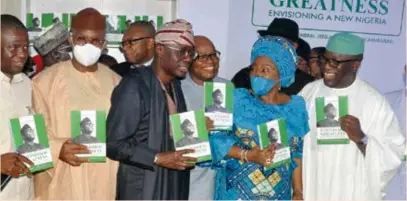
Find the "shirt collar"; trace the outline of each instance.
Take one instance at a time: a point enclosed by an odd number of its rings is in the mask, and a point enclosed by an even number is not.
[[[153,61],[154,57],[153,58],[143,64],[137,65],[135,64],[131,65],[131,68],[135,69],[133,68],[144,67],[142,66],[146,67],[151,65]]]
[[[22,74],[23,73],[19,73],[19,74],[14,75],[12,80],[11,81],[12,84],[19,83],[23,81],[24,80]],[[0,71],[0,80],[4,82],[10,83],[10,78],[4,74],[4,73]]]

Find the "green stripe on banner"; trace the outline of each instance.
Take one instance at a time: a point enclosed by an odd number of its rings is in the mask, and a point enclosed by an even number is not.
[[[118,21],[117,27],[118,26],[117,30],[120,32],[122,32],[126,30],[127,28],[126,22],[127,18],[127,17],[123,15],[119,15],[118,17],[117,15]]]
[[[346,96],[340,96],[339,99],[339,116],[342,117],[348,114],[348,97]]]
[[[16,148],[23,144],[23,139],[21,135],[21,127],[20,122],[18,118],[14,119],[11,119],[10,122],[11,129],[13,137],[14,143],[15,148]]]
[[[204,100],[205,98],[204,104],[204,108],[213,104],[213,99],[212,95],[213,89],[214,85],[213,87],[213,82],[205,82],[204,85]]]
[[[37,114],[33,116],[35,122],[38,139],[40,144],[46,147],[47,148],[49,148],[48,138],[47,136],[45,124],[43,117],[41,114]]]
[[[183,138],[183,134],[181,130],[180,114],[174,114],[174,115],[170,115],[171,127],[173,135],[173,137],[175,141],[176,142]]]
[[[206,119],[203,110],[198,110],[194,112],[195,116],[195,120],[197,124],[198,135],[199,137],[200,138],[206,141],[208,141],[208,132],[206,126]]]
[[[70,27],[70,19],[69,14],[65,14],[65,12],[62,16],[62,22],[66,27]]]
[[[70,28],[72,25],[72,21],[76,14],[77,13],[71,13],[70,16]]]
[[[105,111],[96,111],[96,126],[97,126],[96,131],[97,133],[96,132],[97,137],[101,142],[106,143],[106,115]]]
[[[42,14],[41,27],[45,27],[44,28],[49,26],[52,25],[53,25],[53,21],[54,15],[53,13],[44,13]]]
[[[316,114],[317,122],[321,120],[324,120],[325,118],[324,110],[325,104],[325,102],[324,97],[317,97],[315,101]]]
[[[135,22],[140,21],[141,21],[141,16],[135,16]]]
[[[262,124],[258,126],[259,133],[261,146],[261,149],[263,149],[269,145],[270,143],[270,141],[268,137],[268,129],[266,124]]]
[[[26,25],[27,29],[32,27],[33,26],[32,23],[33,17],[33,13],[27,13],[26,16]]]
[[[289,143],[287,131],[285,119],[279,119],[278,122],[280,133],[280,137],[281,141],[284,146],[289,146]]]
[[[234,87],[233,83],[227,83],[226,86],[226,108],[228,112],[232,113],[233,111],[233,101]]]
[[[164,20],[163,17],[164,16],[157,16],[157,24],[156,25],[158,29],[161,25],[162,25]]]
[[[144,15],[143,17],[142,15],[142,20],[145,21],[149,21],[149,16]]]
[[[77,136],[81,135],[80,120],[81,122],[81,115],[80,111],[71,111],[71,138],[73,138]]]

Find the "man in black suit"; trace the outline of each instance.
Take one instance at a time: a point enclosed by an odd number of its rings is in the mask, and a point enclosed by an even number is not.
[[[290,19],[282,18],[275,18],[270,24],[267,30],[259,30],[258,32],[261,37],[270,35],[271,36],[278,36],[283,38],[287,40],[292,43],[295,48],[299,48],[300,42],[299,33],[299,29],[298,24],[294,21]],[[309,79],[310,78],[313,80],[312,76],[309,76],[301,71],[297,69],[295,77],[295,81],[290,87],[286,88],[282,88],[281,91],[289,95],[296,94],[305,86],[305,84],[310,82]],[[236,88],[242,88],[251,89],[249,71],[250,73],[250,66],[244,68],[235,74],[232,80]]]
[[[121,63],[116,65],[110,66],[111,69],[123,77],[128,74],[131,70],[135,68],[145,66],[149,66],[153,60],[154,54],[154,36],[156,31],[152,23],[147,21],[139,21],[132,23],[129,27],[124,33],[120,48],[126,58],[126,62]]]

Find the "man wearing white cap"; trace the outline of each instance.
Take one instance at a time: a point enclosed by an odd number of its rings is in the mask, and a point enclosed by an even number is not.
[[[300,93],[306,101],[310,120],[310,131],[304,139],[303,162],[304,200],[380,200],[384,198],[386,187],[400,166],[405,145],[401,130],[397,119],[391,107],[386,100],[375,88],[364,81],[358,79],[356,75],[363,59],[364,47],[365,40],[353,34],[344,32],[333,35],[329,40],[323,58],[324,68],[323,80],[319,80],[307,85]],[[350,141],[348,144],[322,145],[317,143],[317,137],[315,101],[316,97],[329,97],[332,96],[348,96],[348,115],[342,116],[340,120],[341,129],[345,132]]]
[[[55,24],[46,30],[37,38],[33,42],[35,48],[38,52],[43,58],[44,66],[49,67],[59,62],[63,61],[67,61],[71,59],[69,53],[71,48],[68,41],[69,32],[65,25],[60,22],[56,22]]]

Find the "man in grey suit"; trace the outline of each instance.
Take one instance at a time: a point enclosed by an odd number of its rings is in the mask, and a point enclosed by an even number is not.
[[[223,96],[222,92],[218,89],[212,93],[213,100],[213,104],[205,108],[205,112],[218,112],[227,113],[228,111],[222,106],[223,100]]]
[[[324,111],[326,119],[318,121],[317,123],[317,127],[339,127],[340,125],[340,124],[336,119],[335,121],[336,113],[336,109],[332,103],[328,103],[324,108]]]
[[[184,135],[184,137],[180,140],[176,142],[176,147],[181,147],[189,145],[191,145],[203,142],[205,141],[192,135],[196,132],[194,126],[190,120],[189,119],[185,119],[182,123],[181,125],[181,129]]]
[[[24,142],[17,150],[18,153],[21,154],[37,151],[43,149],[45,149],[45,147],[40,144],[34,142],[35,138],[35,133],[33,129],[27,124],[25,124],[21,129],[21,135],[23,136]]]
[[[94,137],[91,135],[93,131],[93,124],[90,119],[86,117],[86,118],[83,119],[80,124],[81,130],[82,135],[76,137],[72,140],[74,143],[81,144],[102,143],[95,137]]]

